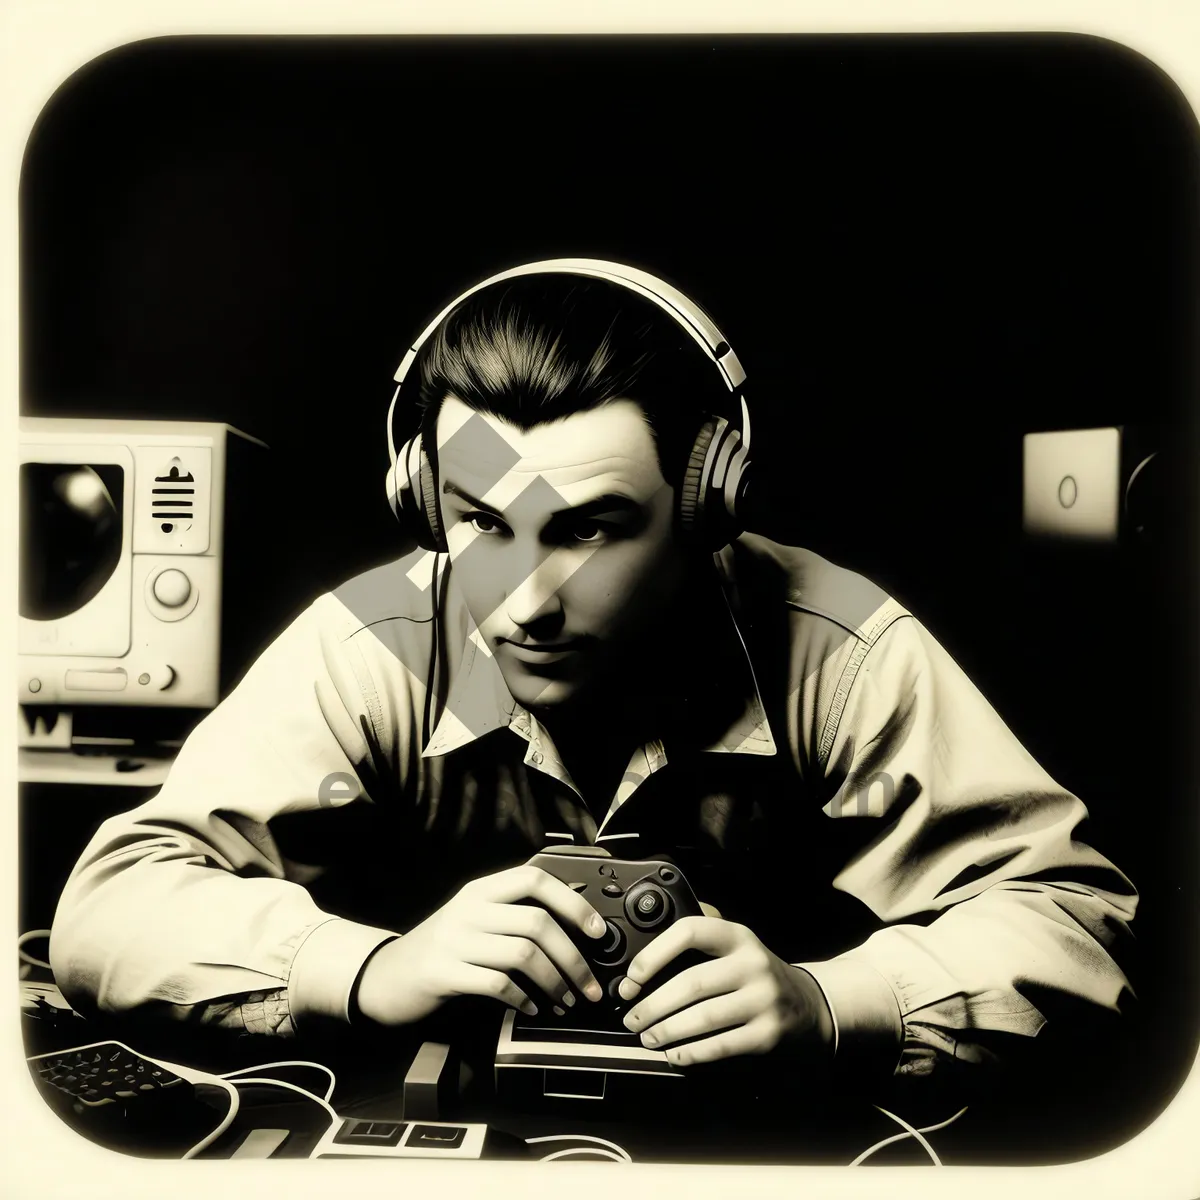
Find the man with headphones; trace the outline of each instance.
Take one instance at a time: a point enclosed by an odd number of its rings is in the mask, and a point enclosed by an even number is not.
[[[1131,992],[1118,960],[1137,901],[1128,879],[1074,835],[1087,810],[1036,764],[951,658],[910,612],[868,581],[809,552],[742,531],[754,497],[744,368],[708,315],[666,282],[626,265],[583,259],[531,263],[478,283],[438,314],[404,356],[388,416],[388,499],[417,548],[315,600],[185,742],[166,784],[150,802],[101,826],[70,878],[56,918],[50,952],[61,989],[82,1012],[157,1013],[271,1034],[413,1025],[471,996],[522,1010],[588,1008],[601,992],[576,942],[604,933],[591,904],[564,883],[524,863],[546,845],[603,847],[623,860],[670,855],[705,905],[705,915],[679,920],[633,960],[620,987],[627,1028],[683,1070],[729,1058],[824,1066],[867,1087],[889,1078],[980,1069],[1030,1044],[1045,1024],[1120,1013]],[[655,987],[688,950],[703,958]]]

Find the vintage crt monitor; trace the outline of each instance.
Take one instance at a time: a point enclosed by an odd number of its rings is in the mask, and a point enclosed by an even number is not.
[[[268,457],[265,444],[223,423],[23,417],[20,422],[20,603],[17,693],[25,719],[19,723],[23,748],[70,749],[80,713],[106,711],[110,728],[135,728],[147,709],[205,710],[216,705],[233,662],[233,638],[223,635],[223,603],[229,595],[230,558],[241,526],[258,527],[249,513],[232,511],[228,503],[235,476],[260,474]]]

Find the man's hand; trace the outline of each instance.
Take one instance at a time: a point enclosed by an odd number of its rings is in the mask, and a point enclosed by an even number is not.
[[[777,958],[747,927],[713,917],[683,917],[634,957],[619,992],[628,1002],[636,998],[643,986],[680,954],[691,949],[713,957],[666,981],[627,1013],[624,1023],[647,1047],[664,1048],[672,1065],[684,1066],[743,1055],[791,1054],[813,1060],[833,1053],[833,1019],[820,988],[808,973]],[[693,1038],[702,1039],[673,1049],[673,1043]]]
[[[537,867],[521,866],[469,882],[447,903],[409,933],[379,949],[367,962],[356,991],[357,1008],[366,1018],[388,1026],[410,1024],[431,1014],[451,997],[461,995],[490,996],[532,1015],[538,1009],[512,977],[519,972],[559,1005],[575,1004],[572,986],[592,1001],[600,1000],[602,992],[587,963],[562,927],[577,927],[590,937],[604,936],[604,923],[589,903],[563,883]],[[539,907],[519,903],[532,899]]]

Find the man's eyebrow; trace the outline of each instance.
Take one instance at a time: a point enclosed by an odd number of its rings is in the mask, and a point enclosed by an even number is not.
[[[466,491],[449,481],[444,481],[442,485],[442,493],[455,495],[472,507],[487,511],[497,516],[503,515],[495,507],[487,504],[476,498]]]
[[[551,513],[551,519],[558,520],[568,517],[573,518],[584,518],[597,513],[613,511],[642,512],[643,505],[629,496],[617,493],[607,493],[579,505]],[[455,495],[469,505],[503,519],[504,514],[494,506],[483,502],[449,480],[443,482],[442,489],[444,493]]]
[[[629,512],[640,513],[643,508],[642,504],[628,496],[616,493],[608,493],[577,506],[558,511],[552,514],[553,519],[570,518],[583,518],[595,514],[609,512]]]

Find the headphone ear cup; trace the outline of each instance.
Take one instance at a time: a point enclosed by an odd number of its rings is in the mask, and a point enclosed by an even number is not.
[[[716,430],[716,421],[708,418],[697,433],[690,453],[678,501],[678,509],[681,525],[687,537],[703,540],[702,532],[705,516],[705,468],[711,443]]]
[[[742,528],[736,512],[737,500],[743,495],[749,462],[738,429],[723,418],[710,416],[701,427],[693,444],[678,501],[680,522],[685,534],[703,548],[718,551],[739,535]]]
[[[429,550],[445,551],[437,502],[434,472],[422,445],[421,435],[417,434],[402,447],[388,476],[389,494],[393,510],[400,522],[422,548]]]
[[[447,548],[442,527],[438,502],[435,472],[433,466],[423,449],[419,458],[421,463],[419,477],[424,524],[429,533],[429,544],[426,548],[446,553]]]

